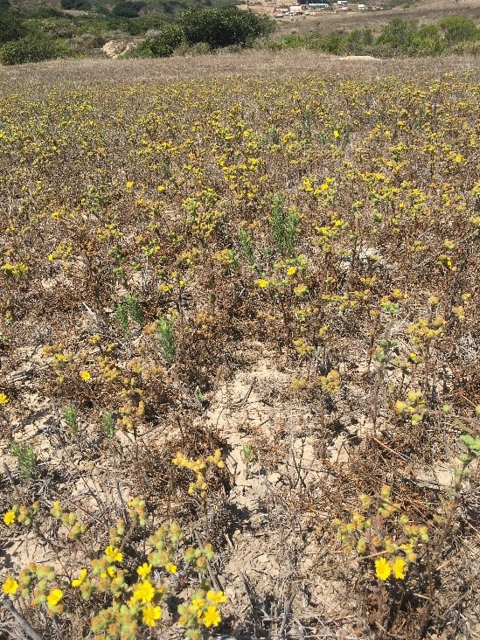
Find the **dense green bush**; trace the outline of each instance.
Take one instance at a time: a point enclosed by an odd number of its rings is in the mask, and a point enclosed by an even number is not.
[[[439,20],[438,25],[441,30],[446,43],[450,45],[457,44],[461,42],[468,42],[480,39],[480,31],[472,20],[463,16],[450,16]]]
[[[28,34],[27,31],[21,19],[8,13],[0,13],[0,46],[10,41],[16,40]]]
[[[148,37],[131,53],[131,57],[170,57],[176,49],[185,43],[185,36],[183,30],[179,25],[171,23],[165,23],[159,32],[153,35]]]
[[[61,0],[61,8],[68,10],[83,10],[87,11],[91,9],[91,4],[90,0]]]
[[[143,4],[139,2],[120,1],[113,7],[112,12],[114,16],[126,18],[135,18],[139,16],[140,9],[142,8]]]
[[[3,45],[0,49],[0,62],[5,65],[11,65],[35,62],[56,58],[59,54],[54,40],[46,36],[33,33],[17,40],[13,40]]]
[[[413,21],[408,21],[401,18],[393,18],[390,22],[383,26],[380,34],[376,40],[375,44],[380,46],[384,49],[385,53],[398,54],[407,54],[412,50],[415,36],[417,32],[416,23]]]
[[[180,18],[179,23],[183,29],[187,43],[193,45],[204,41],[213,49],[235,45],[248,46],[258,37],[267,35],[274,30],[274,23],[268,17],[260,16],[251,11],[243,11],[236,8],[221,9],[201,8],[192,8],[183,13]]]

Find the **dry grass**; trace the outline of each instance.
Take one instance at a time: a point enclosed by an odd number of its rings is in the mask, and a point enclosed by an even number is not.
[[[458,480],[463,433],[477,434],[480,381],[478,370],[480,141],[478,137],[478,66],[469,57],[411,61],[345,60],[305,52],[245,53],[150,61],[60,61],[0,69],[0,266],[1,444],[0,509],[3,516],[14,504],[41,503],[34,528],[0,522],[1,547],[5,549],[2,580],[30,561],[55,565],[59,583],[65,584],[108,546],[110,526],[127,515],[126,502],[134,496],[144,497],[151,515],[144,533],[126,537],[123,566],[132,570],[146,559],[148,534],[164,522],[179,521],[190,545],[212,540],[217,554],[208,579],[228,595],[221,624],[211,636],[246,638],[441,638],[473,640],[480,636],[478,467],[471,462],[472,477]],[[67,612],[52,618],[43,605],[32,608],[27,597],[15,596],[14,607],[44,640],[93,638],[89,619],[108,599],[108,594],[88,602],[71,593]],[[139,629],[137,638],[180,638],[175,602],[191,595],[194,579],[177,556],[178,575],[164,580],[172,595],[155,630]],[[193,474],[171,464],[178,451],[191,458],[204,458],[220,448],[227,468],[209,471],[207,498],[187,491]],[[373,498],[373,519],[366,534],[366,549],[348,549],[352,538],[362,538],[361,525],[341,541],[332,521],[358,518],[361,492]],[[80,541],[68,541],[68,530],[48,514],[56,499],[89,527]],[[377,578],[374,559],[405,557],[410,565],[405,578]],[[31,447],[39,459],[24,474],[10,447],[12,441]],[[17,639],[24,633],[8,609],[2,609],[0,634]],[[384,515],[383,485],[392,487],[393,515]],[[166,332],[159,338],[160,318],[172,320],[174,352]],[[416,560],[398,546],[410,540],[416,549]],[[65,420],[65,407],[77,410],[77,422]],[[114,437],[105,432],[105,412],[109,411]],[[420,541],[417,526],[427,526],[429,540]]]

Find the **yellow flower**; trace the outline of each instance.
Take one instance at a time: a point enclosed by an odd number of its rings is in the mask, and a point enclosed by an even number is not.
[[[215,606],[209,606],[206,611],[202,619],[203,623],[204,623],[205,627],[216,626],[221,622],[221,617],[218,611]]]
[[[80,572],[80,576],[76,579],[72,579],[71,586],[74,587],[78,587],[83,584],[87,576],[87,569],[82,569]]]
[[[3,592],[7,595],[14,595],[16,592],[18,588],[18,582],[14,579],[10,577],[8,577],[3,584],[2,587]]]
[[[105,556],[106,554],[108,560],[113,563],[116,562],[122,562],[123,558],[123,555],[118,548],[110,546],[108,546],[105,550]]]
[[[198,597],[194,597],[196,598],[193,598],[191,603],[194,610],[198,612],[200,610],[204,607],[205,603],[205,599]]]
[[[335,138],[338,138],[340,134],[339,134],[338,130],[334,130],[333,134]]]
[[[296,268],[295,266],[292,266],[287,269],[287,275],[290,276],[295,274],[297,269]]]
[[[149,581],[145,580],[142,583],[138,583],[134,586],[134,590],[133,597],[134,601],[139,601],[145,604],[151,601],[155,594],[155,589]]]
[[[176,574],[177,570],[177,566],[176,565],[172,563],[168,563],[165,567],[165,569],[169,572],[173,574]]]
[[[3,519],[5,524],[8,526],[15,522],[16,516],[14,511],[12,510],[8,510],[5,514]]]
[[[381,556],[381,558],[375,561],[375,566],[376,574],[379,579],[384,581],[388,579],[391,573],[391,569],[389,564],[385,558]]]
[[[255,285],[256,283],[258,287],[262,288],[266,288],[268,285],[268,281],[264,279],[259,279],[255,280]]]
[[[393,571],[395,578],[400,579],[404,579],[405,577],[405,573],[408,569],[408,568],[405,562],[402,558],[397,558],[394,563],[393,566]]]
[[[57,589],[53,589],[47,597],[47,602],[50,607],[54,607],[55,606],[61,601],[63,597],[63,593],[60,589],[56,588]]]
[[[155,627],[155,621],[161,619],[161,610],[159,606],[152,607],[149,603],[144,608],[142,612],[142,620],[144,624],[151,627]]]
[[[139,576],[143,579],[145,579],[150,573],[152,569],[152,565],[147,563],[144,563],[143,565],[137,568],[137,572]]]
[[[126,187],[127,189],[131,189],[133,187],[134,183],[133,181],[130,181],[126,182]]]
[[[80,376],[84,381],[88,381],[91,379],[91,375],[89,371],[84,370],[80,372]]]
[[[206,595],[207,599],[211,602],[217,604],[223,603],[227,600],[227,596],[221,590],[216,593],[212,590],[209,590]]]
[[[10,401],[9,400],[6,394],[2,393],[0,393],[0,405],[5,404],[6,404]]]

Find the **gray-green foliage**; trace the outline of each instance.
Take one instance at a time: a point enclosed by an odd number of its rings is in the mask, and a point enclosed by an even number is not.
[[[77,435],[79,430],[78,421],[78,415],[76,409],[73,407],[65,407],[63,410],[63,416],[66,423],[71,432],[75,435]]]
[[[12,454],[17,460],[21,475],[25,477],[31,477],[35,475],[38,464],[38,458],[32,446],[24,444],[13,442],[10,447]]]
[[[144,322],[143,312],[139,303],[137,299],[133,295],[129,294],[126,297],[126,303],[128,311],[129,316],[138,324],[142,326]]]
[[[173,319],[160,314],[157,323],[157,334],[160,345],[160,351],[162,356],[168,365],[173,364],[175,357],[176,349],[174,331],[174,323]]]
[[[272,199],[272,232],[276,248],[283,256],[292,257],[294,253],[299,221],[299,215],[293,208],[286,209],[281,197],[277,195]]]
[[[106,411],[101,415],[101,419],[104,432],[109,438],[113,438],[115,434],[115,427],[116,423],[114,415],[112,411]]]

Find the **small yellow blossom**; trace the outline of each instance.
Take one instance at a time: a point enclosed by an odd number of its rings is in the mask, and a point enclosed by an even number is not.
[[[150,573],[152,569],[152,565],[147,563],[145,563],[136,569],[139,576],[143,579],[145,579]]]
[[[393,571],[395,578],[400,579],[404,579],[405,577],[405,573],[408,568],[405,562],[402,558],[397,558],[394,563],[393,566]]]
[[[155,627],[155,621],[161,619],[161,608],[158,606],[152,607],[149,603],[142,609],[142,620],[144,624],[151,627]]]
[[[168,563],[165,567],[165,568],[168,572],[172,574],[176,574],[177,570],[177,566],[173,563]]]
[[[89,371],[84,370],[80,372],[80,376],[84,381],[88,381],[91,379],[91,375]]]
[[[333,134],[335,138],[338,138],[340,134],[339,134],[338,130],[334,130]]]
[[[123,555],[118,548],[110,546],[108,546],[105,550],[105,554],[110,562],[114,563],[115,562],[122,562],[123,558]]]
[[[57,589],[53,589],[47,597],[47,602],[50,607],[54,607],[61,601],[63,597],[63,593],[60,589],[56,588]]]
[[[287,269],[287,275],[290,276],[295,274],[297,270],[296,267],[292,266]]]
[[[202,619],[203,623],[204,623],[205,627],[216,626],[221,622],[221,617],[216,607],[214,606],[209,606],[206,611]]]
[[[78,578],[72,580],[71,585],[73,587],[78,587],[83,584],[87,576],[87,569],[82,569]]]
[[[383,557],[375,561],[375,566],[376,574],[379,579],[384,581],[388,579],[391,573],[391,569],[389,564],[387,560]]]
[[[8,510],[5,514],[3,519],[5,524],[8,526],[15,522],[16,516],[14,511],[12,510]]]
[[[133,601],[139,601],[145,604],[151,601],[155,594],[155,590],[152,584],[149,581],[145,580],[142,583],[138,583],[134,586],[133,595]]]
[[[207,599],[211,602],[215,604],[219,604],[224,602],[227,600],[227,596],[221,590],[215,593],[213,590],[209,590],[206,595]]]
[[[17,592],[18,586],[18,582],[14,579],[10,577],[8,577],[3,584],[2,587],[3,592],[7,595],[13,595]]]
[[[266,288],[268,285],[268,281],[264,279],[257,279],[256,281],[255,279],[255,284],[260,288]]]
[[[194,599],[193,597],[191,604],[195,611],[199,611],[200,610],[204,607],[205,603],[204,599],[199,597],[195,597]]]
[[[5,404],[6,404],[10,401],[9,400],[6,394],[2,393],[0,393],[0,405]]]

